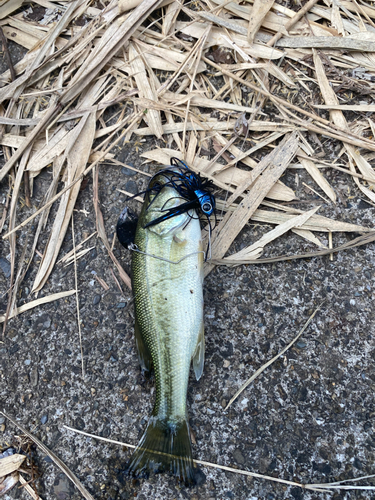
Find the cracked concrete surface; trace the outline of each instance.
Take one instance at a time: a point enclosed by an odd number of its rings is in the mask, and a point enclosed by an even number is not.
[[[302,483],[318,483],[343,480],[375,473],[374,375],[374,243],[333,256],[265,265],[243,266],[236,268],[217,267],[205,280],[206,365],[199,383],[191,376],[188,393],[190,423],[194,436],[194,458]],[[198,477],[198,486],[189,490],[182,487],[171,476],[159,475],[146,480],[130,480],[121,473],[131,452],[123,447],[98,441],[66,430],[64,424],[108,438],[136,445],[151,412],[154,393],[153,383],[142,378],[138,365],[133,336],[134,319],[130,291],[125,288],[120,292],[111,273],[112,264],[101,241],[93,238],[85,247],[93,247],[78,263],[78,281],[85,375],[82,379],[75,296],[41,306],[10,320],[0,350],[0,405],[53,450],[79,478],[96,499],[231,499],[372,499],[372,491],[320,493],[204,467]],[[117,218],[125,203],[117,188],[135,192],[144,186],[145,180],[131,171],[102,164],[99,177],[99,195],[107,232],[113,235]],[[328,178],[343,194],[338,206],[323,205],[319,213],[336,219],[374,227],[375,209],[361,200],[351,180],[337,172],[328,172]],[[36,484],[43,500],[78,499],[82,497],[49,458],[37,450],[36,459],[43,476]],[[95,230],[95,217],[92,205],[92,178],[79,195],[75,216],[75,238],[78,243]],[[237,389],[264,363],[274,356],[295,336],[312,313],[324,301],[322,308],[298,342],[246,389],[227,412],[224,408]],[[39,296],[74,289],[74,268],[58,264]],[[265,256],[314,250],[313,245],[290,233],[266,248]],[[244,229],[230,251],[257,240],[268,228],[253,222]],[[31,300],[30,291],[40,258],[36,256],[22,286],[18,306]],[[6,262],[0,268],[0,313],[5,312],[9,279]],[[295,184],[295,172],[285,174],[283,180],[313,205],[322,202]],[[1,419],[0,444],[5,448],[18,432],[14,426]],[[117,154],[138,167],[141,161],[131,142],[118,149]],[[39,202],[51,176],[48,168],[35,181],[35,206]],[[130,265],[130,254],[115,244],[115,253],[128,272]],[[53,208],[48,224],[37,250],[43,251],[54,214]],[[69,229],[61,251],[61,256],[72,249],[72,237]],[[30,498],[23,490],[13,489],[5,499]],[[18,221],[24,220],[32,211],[19,204]],[[7,242],[0,240],[1,258],[6,259],[9,253]],[[335,246],[354,236],[334,234]],[[4,181],[0,187],[0,201],[4,202],[7,185]],[[22,248],[27,229],[19,233],[18,249]],[[105,291],[96,278],[102,278],[110,288]],[[154,141],[143,144],[144,149],[156,147]],[[139,211],[139,203],[131,201],[134,211]],[[345,197],[349,185],[352,199]],[[322,241],[327,243],[326,234],[321,234]]]

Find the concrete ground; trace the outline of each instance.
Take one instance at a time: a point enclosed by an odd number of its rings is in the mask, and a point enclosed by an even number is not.
[[[333,256],[265,265],[242,266],[237,268],[217,267],[205,280],[206,365],[201,381],[196,382],[192,373],[187,393],[194,456],[198,459],[301,483],[322,483],[354,478],[375,473],[374,332],[375,246],[371,244]],[[131,452],[124,447],[99,441],[65,430],[64,425],[135,445],[144,429],[152,409],[154,393],[153,383],[144,379],[139,370],[133,335],[134,317],[130,292],[123,284],[121,293],[112,275],[113,266],[101,241],[93,238],[85,247],[94,247],[78,262],[78,282],[85,379],[82,375],[75,295],[41,306],[10,320],[0,347],[0,406],[48,446],[77,476],[96,499],[252,499],[371,499],[375,495],[370,491],[321,493],[205,467],[197,475],[198,486],[192,489],[181,487],[172,476],[159,475],[146,480],[129,480],[122,472]],[[146,179],[120,167],[101,165],[99,195],[108,236],[114,233],[117,219],[125,203],[125,197],[116,188],[137,192],[144,187]],[[342,173],[328,172],[327,177],[340,196],[337,206],[323,204],[319,213],[335,219],[375,227],[375,209],[363,201],[353,182]],[[51,460],[40,451],[35,452],[35,462],[43,476],[36,482],[38,491],[44,500],[83,498]],[[75,215],[75,238],[77,243],[95,231],[95,216],[92,204],[92,181],[79,194]],[[312,313],[324,301],[321,309],[299,341],[245,390],[227,412],[224,407],[240,386],[262,365],[278,353],[298,332]],[[74,267],[58,264],[39,297],[75,288]],[[312,251],[315,247],[294,235],[287,234],[268,247],[265,256]],[[282,178],[305,203],[306,209],[322,203],[322,199],[302,190],[302,180],[317,188],[301,171],[296,185],[296,171],[291,171]],[[7,241],[0,240],[0,313],[5,312],[9,275]],[[256,240],[270,228],[251,223],[244,229],[231,251]],[[40,258],[36,256],[23,283],[18,305],[31,301],[30,291]],[[14,442],[19,430],[0,416],[0,445],[5,447]],[[141,168],[141,159],[130,142],[117,150],[118,159]],[[47,169],[35,180],[34,203],[39,205],[51,174]],[[129,273],[130,254],[116,243],[114,252]],[[37,249],[42,253],[54,215],[54,208]],[[61,257],[73,248],[70,228],[61,249]],[[5,499],[30,498],[23,490],[13,489]],[[18,222],[23,220],[33,211],[18,204]],[[335,246],[355,236],[342,234],[333,236]],[[0,202],[4,203],[8,183],[0,184]],[[26,229],[18,234],[18,256],[26,234]],[[104,290],[96,278],[104,279],[110,289]],[[155,147],[156,142],[144,143],[143,150]],[[139,211],[139,203],[132,201],[133,210]],[[327,235],[319,234],[323,242],[327,243]],[[358,484],[374,484],[369,479]]]

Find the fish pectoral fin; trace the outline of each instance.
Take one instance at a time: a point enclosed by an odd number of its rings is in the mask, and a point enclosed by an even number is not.
[[[137,319],[135,321],[135,337],[138,356],[139,361],[142,372],[147,376],[151,375],[152,365],[152,358],[150,353],[142,337]]]
[[[203,372],[204,364],[205,339],[204,338],[204,327],[203,322],[198,336],[197,345],[192,359],[194,372],[195,372],[196,380],[199,380]]]
[[[180,231],[180,232],[174,235],[173,237],[173,241],[179,245],[185,245],[187,244],[187,240],[183,231]]]

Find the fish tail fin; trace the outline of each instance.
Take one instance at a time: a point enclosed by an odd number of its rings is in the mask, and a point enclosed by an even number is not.
[[[144,433],[127,466],[126,472],[130,475],[138,477],[147,477],[150,473],[169,472],[180,478],[188,485],[194,484],[194,470],[191,447],[189,425],[186,418],[182,418],[177,421],[171,421],[165,418],[161,418],[156,415],[151,417]]]

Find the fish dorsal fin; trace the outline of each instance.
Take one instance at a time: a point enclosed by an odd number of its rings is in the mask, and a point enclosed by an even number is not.
[[[135,321],[135,336],[138,358],[140,363],[141,369],[144,375],[148,376],[151,374],[152,366],[152,360],[151,355],[141,335],[141,334],[137,319]]]
[[[198,336],[197,345],[192,359],[194,372],[195,372],[196,380],[199,380],[203,372],[204,364],[205,339],[204,338],[204,326],[202,321],[202,325]]]

